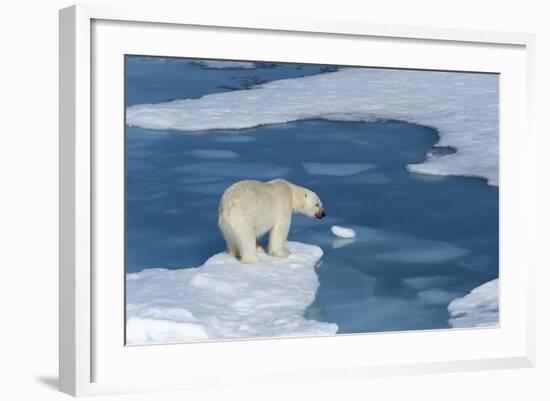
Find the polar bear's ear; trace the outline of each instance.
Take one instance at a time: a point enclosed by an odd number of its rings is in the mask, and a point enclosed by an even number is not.
[[[304,193],[304,197],[307,198],[307,193]]]

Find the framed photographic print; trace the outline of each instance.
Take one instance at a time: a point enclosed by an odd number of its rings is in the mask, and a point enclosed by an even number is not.
[[[532,142],[533,37],[529,35],[335,22],[168,13],[156,10],[77,6],[60,11],[61,235],[60,292],[60,388],[73,395],[176,389],[196,389],[237,384],[387,375],[528,366],[534,363],[532,262],[529,255],[533,219]]]

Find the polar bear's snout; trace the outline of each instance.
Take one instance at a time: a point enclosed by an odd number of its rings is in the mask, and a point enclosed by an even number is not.
[[[315,215],[316,218],[321,219],[325,217],[326,215],[324,208],[321,207],[320,209]]]

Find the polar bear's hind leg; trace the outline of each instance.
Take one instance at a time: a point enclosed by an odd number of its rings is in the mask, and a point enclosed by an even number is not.
[[[238,237],[239,239],[239,251],[240,261],[245,264],[259,262],[259,259],[257,255],[257,240],[255,234],[250,230],[242,231]]]
[[[238,239],[230,225],[222,219],[219,219],[219,226],[223,236],[227,245],[227,249],[226,250],[227,254],[236,258],[238,257]]]

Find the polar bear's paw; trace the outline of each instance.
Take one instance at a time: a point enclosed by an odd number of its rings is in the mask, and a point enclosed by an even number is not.
[[[252,256],[252,255],[250,256],[245,256],[241,257],[240,262],[244,264],[248,264],[255,263],[259,262],[260,260],[257,255]]]
[[[287,257],[290,255],[290,251],[288,249],[284,248],[283,248],[279,250],[273,250],[269,253],[271,256],[283,258]]]

